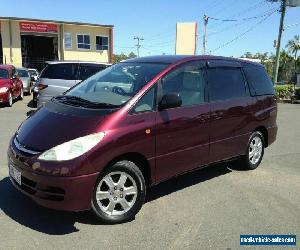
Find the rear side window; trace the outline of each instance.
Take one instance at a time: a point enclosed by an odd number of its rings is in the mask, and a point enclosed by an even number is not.
[[[105,67],[105,66],[100,65],[96,65],[95,63],[95,65],[91,64],[92,65],[86,65],[82,64],[80,67],[80,79],[83,80],[84,80],[98,72],[106,68]]]
[[[208,70],[207,77],[209,86],[210,100],[211,101],[227,100],[230,99],[240,98],[248,95],[243,75],[240,68],[209,68]]]
[[[244,64],[244,71],[248,82],[251,86],[250,85],[251,94],[254,95],[274,95],[275,93],[272,81],[271,80],[267,74],[265,68],[261,66],[257,66],[248,64]]]
[[[71,80],[77,80],[77,78],[78,64],[70,63],[65,63],[63,64],[50,64],[45,68],[41,74],[40,78],[56,79]]]

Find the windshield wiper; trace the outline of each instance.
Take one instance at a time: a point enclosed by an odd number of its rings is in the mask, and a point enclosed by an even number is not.
[[[58,96],[54,98],[64,103],[69,104],[73,104],[89,108],[118,108],[121,106],[108,103],[104,103],[94,102],[87,100],[77,96],[69,96],[65,95],[63,96]]]

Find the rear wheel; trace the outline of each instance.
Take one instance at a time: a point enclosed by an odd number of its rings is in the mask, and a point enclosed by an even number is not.
[[[140,170],[133,162],[127,161],[120,161],[108,168],[98,179],[93,193],[92,202],[92,210],[98,219],[108,224],[114,224],[128,221],[134,218],[144,203],[146,194],[146,187],[144,178]]]
[[[256,131],[252,133],[249,140],[247,148],[247,153],[243,158],[243,162],[246,169],[252,170],[257,168],[261,162],[264,154],[264,150],[265,144],[264,138],[261,132],[257,131]]]

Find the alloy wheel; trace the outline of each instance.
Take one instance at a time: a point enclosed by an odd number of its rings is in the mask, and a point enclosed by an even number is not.
[[[8,105],[11,107],[13,103],[13,100],[11,92],[9,92],[8,97]]]
[[[253,137],[250,143],[249,148],[249,160],[252,164],[256,165],[254,164],[258,163],[262,155],[263,149],[263,144],[262,139],[258,136],[254,136],[256,137]]]
[[[99,207],[104,213],[110,216],[126,214],[124,213],[128,212],[134,205],[137,197],[138,191],[137,185],[135,181],[131,176],[124,172],[111,172],[102,178],[97,187],[95,195],[96,195],[96,200]]]

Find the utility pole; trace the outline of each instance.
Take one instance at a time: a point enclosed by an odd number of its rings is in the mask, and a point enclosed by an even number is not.
[[[203,19],[204,21],[204,28],[203,43],[203,55],[205,55],[206,51],[206,41],[207,43],[206,39],[207,27],[209,17],[205,14],[204,15]]]
[[[277,82],[280,58],[280,56],[281,40],[283,29],[284,19],[286,10],[287,2],[286,0],[281,0],[281,6],[280,10],[281,14],[279,30],[278,38],[277,42],[276,53],[276,57],[274,71],[273,81],[276,82]]]
[[[139,50],[141,46],[140,44],[140,40],[141,41],[145,40],[141,37],[136,36],[135,38],[134,36],[134,40],[137,40],[137,44],[135,45],[137,48],[137,57],[139,57],[140,53],[139,55]]]

